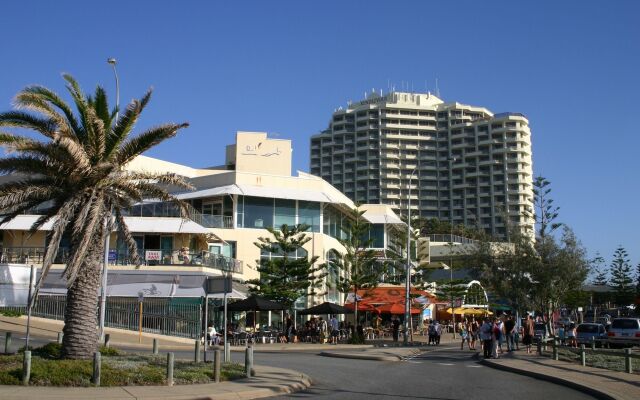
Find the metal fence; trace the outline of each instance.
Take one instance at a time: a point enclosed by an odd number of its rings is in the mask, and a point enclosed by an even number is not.
[[[199,299],[183,298],[145,298],[143,302],[142,321],[142,330],[145,332],[196,339],[201,336],[202,328],[201,320],[202,312],[202,306]],[[138,331],[140,318],[140,305],[137,298],[121,297],[107,297],[105,319],[105,326],[115,328]],[[63,320],[66,296],[43,296],[39,297],[32,311],[33,316],[59,320]],[[26,313],[26,307],[2,307],[1,310],[11,310]],[[97,322],[98,310],[95,317]]]

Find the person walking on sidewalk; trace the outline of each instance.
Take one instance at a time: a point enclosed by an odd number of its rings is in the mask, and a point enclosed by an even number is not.
[[[331,339],[331,344],[338,344],[339,330],[339,323],[337,318],[334,314],[330,319]]]
[[[398,343],[400,322],[397,316],[394,316],[392,322],[392,329],[393,341]]]
[[[499,358],[499,355],[501,352],[499,348],[500,344],[502,331],[501,328],[501,322],[499,318],[496,318],[493,323],[492,327],[491,350],[492,348],[491,356],[495,359]]]
[[[527,354],[531,354],[531,345],[533,340],[534,332],[534,324],[532,319],[530,315],[527,315],[527,318],[524,325],[523,330],[523,344],[526,346]]]
[[[476,342],[478,341],[479,335],[479,330],[480,326],[478,322],[475,318],[476,317],[472,317],[472,320],[470,326],[469,332],[471,337],[471,341],[470,345],[472,350],[475,350]]]
[[[442,333],[442,325],[436,319],[435,324],[435,331],[436,333],[435,338],[435,342],[437,346],[438,344],[439,346]]]
[[[473,350],[472,349],[470,342],[470,338],[469,325],[466,321],[460,325],[460,336],[462,340],[461,343],[461,350],[463,350],[465,342],[466,342],[469,350]]]
[[[515,342],[514,338],[515,334],[515,322],[510,314],[504,323],[504,327],[506,336],[507,348],[507,352],[511,352],[515,350]]]
[[[490,322],[489,318],[485,318],[484,324],[480,327],[480,340],[482,341],[483,357],[486,358],[491,358],[491,347],[492,325]]]

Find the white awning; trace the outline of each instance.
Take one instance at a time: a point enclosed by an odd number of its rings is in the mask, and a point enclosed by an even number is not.
[[[395,215],[389,214],[388,213],[382,214],[374,214],[370,211],[366,211],[363,217],[373,224],[405,224],[400,218]]]
[[[40,216],[38,215],[19,215],[10,221],[0,225],[0,230],[22,230],[26,231],[31,229],[32,226],[37,220]],[[50,230],[53,224],[53,220],[50,220],[42,226],[39,230]]]
[[[345,196],[338,193],[331,193],[324,191],[300,189],[301,188],[267,187],[261,186],[233,184],[219,187],[195,191],[176,195],[176,197],[182,200],[222,195],[234,194],[258,197],[310,201],[318,202],[351,204],[351,201]]]
[[[175,197],[181,200],[186,200],[196,198],[201,198],[214,196],[236,194],[243,194],[242,190],[236,184],[232,184],[203,190],[193,191],[175,195]]]
[[[125,217],[125,221],[129,231],[140,233],[182,233],[205,234],[209,233],[208,229],[192,221],[179,218],[165,217]]]
[[[205,234],[210,233],[208,229],[190,220],[172,217],[124,217],[126,224],[130,232],[143,233],[184,233]],[[38,215],[20,215],[5,224],[0,225],[0,230],[29,230],[33,224],[39,217]],[[54,220],[53,218],[42,226],[39,230],[47,231],[51,229]]]

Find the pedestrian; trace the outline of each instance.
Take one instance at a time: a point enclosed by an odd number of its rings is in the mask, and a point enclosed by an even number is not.
[[[435,328],[435,324],[433,320],[431,320],[429,321],[428,332],[428,343],[429,345],[433,345],[435,342],[435,334],[436,336]]]
[[[321,317],[319,317],[318,327],[319,331],[320,339],[320,343],[323,344],[327,342],[328,340],[328,325],[326,320],[325,320]]]
[[[399,334],[400,321],[399,321],[398,317],[394,315],[392,322],[392,330],[393,340],[394,342],[398,342]]]
[[[440,344],[440,341],[442,333],[442,326],[436,319],[435,324],[435,344],[438,345]]]
[[[534,334],[534,324],[532,319],[530,315],[527,315],[527,318],[524,325],[523,330],[523,344],[526,346],[527,354],[531,354],[531,346]]]
[[[515,322],[510,314],[504,323],[504,327],[506,336],[507,348],[507,352],[511,352],[515,350]]]
[[[491,358],[492,326],[488,317],[484,321],[484,322],[480,328],[480,340],[482,341],[483,357],[486,358]]]
[[[479,325],[477,321],[476,322],[475,317],[472,317],[472,319],[469,330],[470,330],[471,340],[471,349],[475,351],[475,346],[478,339],[479,332]]]
[[[293,321],[289,313],[286,316],[286,326],[286,331],[285,329],[287,341],[288,343],[292,343],[294,341],[293,334]]]
[[[337,318],[334,314],[330,320],[331,336],[331,344],[338,344],[339,330],[339,323]]]
[[[491,350],[492,348],[491,354],[492,358],[496,359],[499,358],[500,351],[499,350],[499,346],[501,334],[501,327],[500,322],[501,322],[499,318],[495,318],[492,327]]]
[[[460,336],[462,340],[461,343],[461,350],[463,350],[465,342],[466,342],[469,350],[473,349],[471,348],[470,339],[469,325],[466,321],[460,325]]]
[[[568,330],[566,332],[567,341],[567,345],[572,347],[577,348],[576,331],[576,325],[572,322],[569,326]]]
[[[497,328],[498,328],[496,341],[497,339],[497,351],[499,354],[503,354],[503,350],[502,346],[505,339],[505,330],[504,323],[502,318],[497,318],[496,320]]]

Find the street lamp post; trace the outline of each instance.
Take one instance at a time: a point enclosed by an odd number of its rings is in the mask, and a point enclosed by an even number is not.
[[[101,291],[100,309],[99,330],[100,341],[104,341],[105,314],[106,310],[106,302],[107,280],[109,256],[110,234],[108,230],[109,224],[109,218],[111,217],[111,213],[105,217],[104,225],[106,233],[104,247],[104,259],[102,272]],[[119,81],[117,73],[116,64],[117,62],[115,58],[110,58],[106,61],[112,66],[115,78],[116,88],[116,112],[115,121],[117,122],[119,115]]]
[[[456,339],[456,329],[455,314],[453,292],[452,282],[453,282],[453,225],[453,216],[451,213],[450,218],[450,246],[449,250],[450,259],[450,263],[449,267],[450,271],[450,286],[449,286],[451,305],[451,309],[453,330],[453,339]],[[449,178],[452,182],[452,163],[456,160],[451,155],[447,159],[449,162]],[[452,210],[449,211],[452,213]]]
[[[409,177],[408,199],[407,204],[408,204],[407,221],[407,239],[406,252],[407,258],[406,263],[405,304],[404,332],[403,339],[403,345],[408,345],[409,330],[410,308],[411,263],[410,256],[411,230],[411,191],[412,179],[418,167],[416,166],[412,171]]]

